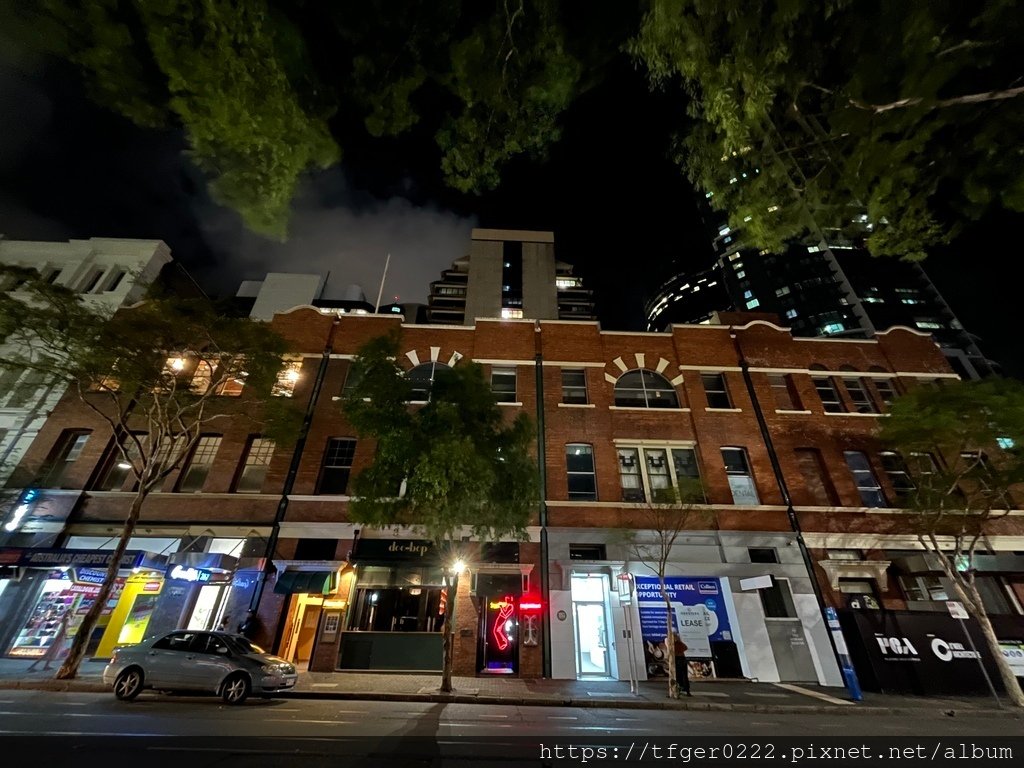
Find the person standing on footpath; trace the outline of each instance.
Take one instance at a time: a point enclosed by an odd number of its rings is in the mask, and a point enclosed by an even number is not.
[[[677,632],[672,632],[676,679],[676,687],[677,695],[681,692],[689,697],[692,696],[688,674],[688,663],[685,655],[688,647],[682,640]]]

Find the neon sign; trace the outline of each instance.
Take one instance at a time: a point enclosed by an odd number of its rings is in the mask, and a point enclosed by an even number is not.
[[[179,579],[191,582],[207,582],[211,580],[212,574],[210,571],[189,567],[184,567],[180,565],[175,565],[167,574],[169,578],[175,579]]]
[[[515,609],[514,601],[511,596],[507,596],[503,599],[489,604],[491,608],[497,610],[498,614],[492,627],[492,632],[499,651],[503,651],[507,649],[511,642],[507,634],[506,626]]]

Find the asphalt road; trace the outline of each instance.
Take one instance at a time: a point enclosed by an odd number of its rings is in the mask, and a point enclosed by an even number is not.
[[[0,691],[0,760],[9,765],[27,764],[3,758],[31,758],[33,768],[112,766],[196,768],[241,768],[249,766],[357,767],[455,765],[464,768],[481,765],[582,765],[581,760],[551,758],[539,763],[540,744],[607,746],[621,761],[630,745],[715,737],[766,743],[784,737],[800,737],[823,744],[828,738],[879,737],[925,737],[966,740],[972,737],[1017,735],[1024,732],[1024,721],[1007,717],[947,716],[940,712],[910,718],[855,715],[781,715],[743,713],[310,700],[253,700],[240,707],[227,707],[215,698],[177,697],[146,693],[133,703],[118,702],[112,695],[19,691]],[[639,745],[630,756],[636,762]]]

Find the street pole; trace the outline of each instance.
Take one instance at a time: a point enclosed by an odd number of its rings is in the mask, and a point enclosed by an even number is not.
[[[826,605],[802,531],[769,430],[754,387],[747,362],[735,334],[731,334],[746,387],[781,495],[785,504],[789,524],[794,534],[818,607],[831,648],[846,689],[852,701],[862,701],[862,694],[854,667],[845,661],[836,641],[833,630],[838,621],[830,620],[829,609]]]

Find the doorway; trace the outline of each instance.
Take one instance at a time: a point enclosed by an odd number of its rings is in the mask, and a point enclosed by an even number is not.
[[[612,677],[606,598],[608,590],[606,576],[602,574],[585,574],[571,576],[571,595],[572,599],[575,637],[577,679],[607,679]]]
[[[294,664],[308,663],[311,658],[318,625],[323,603],[323,596],[302,593],[293,595],[292,602],[292,608],[289,613],[291,619],[286,634],[287,641],[285,646],[282,650],[281,657]]]
[[[217,585],[204,585],[200,588],[190,615],[188,623],[186,628],[192,630],[212,630],[218,627],[226,602],[226,597],[231,585],[223,584]],[[234,631],[234,627],[228,627],[228,631]]]

